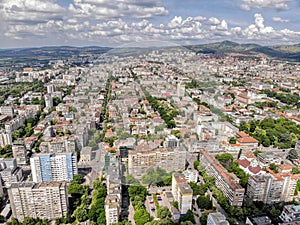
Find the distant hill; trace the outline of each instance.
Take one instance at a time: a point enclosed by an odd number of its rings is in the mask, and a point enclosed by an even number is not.
[[[267,46],[263,46],[256,44],[239,44],[234,42],[228,41],[222,41],[224,42],[211,43],[213,44],[196,45],[184,46],[187,48],[198,53],[202,53],[206,54],[211,53],[231,53],[235,52],[242,53],[253,54],[262,53],[268,56],[278,58],[296,61],[300,62],[300,44],[290,45]]]
[[[6,49],[0,49],[0,66],[3,66],[13,64],[26,64],[34,60],[38,65],[38,63],[47,64],[49,61],[57,59],[66,59],[73,56],[77,56],[81,55],[81,56],[94,54],[103,54],[112,49],[111,48],[94,46],[82,47],[60,46],[49,46],[51,47],[28,48]]]
[[[110,50],[112,48],[94,46],[84,47],[59,46],[49,46],[51,47],[30,48],[5,49],[0,49],[0,57],[31,57],[29,56],[49,57],[53,56],[57,58],[58,56],[65,57],[81,54],[102,54]]]
[[[283,59],[300,62],[300,44],[290,45],[267,46],[263,46],[256,44],[241,44],[229,41],[224,41],[215,43],[199,45],[178,46],[152,47],[133,47],[113,48],[93,46],[83,47],[61,46],[57,46],[33,48],[4,49],[0,49],[0,66],[21,65],[25,65],[34,62],[38,65],[41,64],[47,65],[49,61],[57,59],[66,59],[73,56],[79,56],[83,57],[93,55],[97,55],[107,53],[114,55],[125,56],[136,56],[140,54],[146,54],[153,50],[164,51],[176,51],[182,49],[188,49],[195,52],[207,54],[216,53],[230,53],[237,52],[235,53],[255,54],[262,53],[270,57]]]

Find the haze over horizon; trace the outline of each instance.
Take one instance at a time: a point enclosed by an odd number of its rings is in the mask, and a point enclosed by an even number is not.
[[[217,0],[213,1],[201,0],[118,0],[114,1],[102,0],[0,0],[0,48],[10,48],[69,45],[70,46],[91,46],[91,45],[112,47],[125,46],[135,42],[150,41],[168,42],[180,45],[197,44],[202,44],[227,40],[239,43],[255,43],[263,45],[292,44],[300,42],[300,4],[298,0]]]

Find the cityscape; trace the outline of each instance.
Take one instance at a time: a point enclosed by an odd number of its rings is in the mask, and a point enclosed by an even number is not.
[[[2,0],[0,7],[0,224],[15,225],[194,225],[300,225],[300,53],[299,0],[230,0],[218,1],[140,0]]]

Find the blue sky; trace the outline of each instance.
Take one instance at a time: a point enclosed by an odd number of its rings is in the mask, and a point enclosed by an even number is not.
[[[0,0],[0,48],[28,47],[37,46],[62,45],[84,46],[93,45],[115,47],[143,41],[160,41],[181,44],[200,44],[228,40],[244,43],[256,43],[264,45],[270,45],[300,43],[300,0],[290,0],[167,0]]]

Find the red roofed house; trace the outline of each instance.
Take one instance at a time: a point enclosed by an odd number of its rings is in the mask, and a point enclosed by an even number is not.
[[[259,141],[252,137],[248,136],[249,137],[242,137],[237,139],[237,143],[238,143],[243,147],[253,148],[257,148],[258,146]]]

